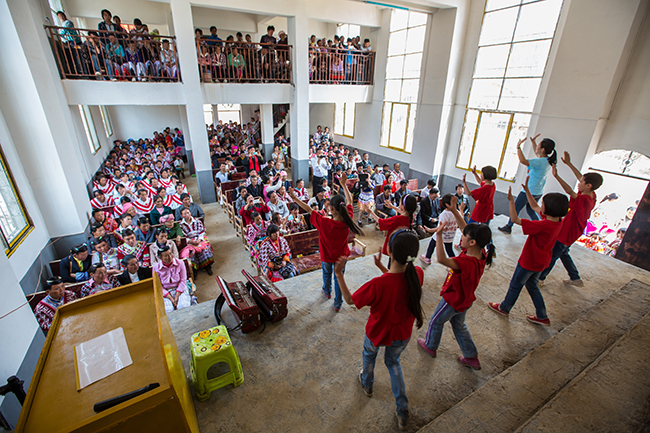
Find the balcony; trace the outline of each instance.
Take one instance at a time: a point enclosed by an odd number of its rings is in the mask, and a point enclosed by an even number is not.
[[[45,26],[59,73],[63,80],[123,81],[142,82],[177,82],[181,80],[177,60],[177,53],[175,37],[154,35],[147,35],[76,28]]]
[[[331,84],[354,85],[373,85],[375,58],[375,52],[371,51],[361,51],[338,48],[316,47],[309,47],[310,73],[310,84]]]

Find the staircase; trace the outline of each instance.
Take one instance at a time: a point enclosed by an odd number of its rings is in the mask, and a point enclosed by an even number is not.
[[[285,126],[288,120],[289,110],[289,104],[274,104],[273,107],[274,138],[280,130]]]
[[[423,427],[419,432],[515,432],[642,431],[650,426],[648,407],[650,387],[650,286],[634,279],[518,361]]]

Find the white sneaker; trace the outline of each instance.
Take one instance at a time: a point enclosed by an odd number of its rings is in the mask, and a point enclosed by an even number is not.
[[[563,282],[565,285],[578,287],[583,287],[584,285],[584,284],[583,280],[579,279],[575,280],[568,279],[570,280],[563,280]]]

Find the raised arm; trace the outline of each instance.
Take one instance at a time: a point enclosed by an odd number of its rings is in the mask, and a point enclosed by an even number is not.
[[[468,197],[473,197],[471,190],[468,185],[466,179],[466,174],[463,174],[463,178],[462,179],[464,187],[464,189]]]
[[[559,175],[557,171],[557,167],[554,163],[552,166],[552,173],[555,179],[556,179],[563,189],[570,197],[575,199],[577,197],[577,193],[573,191],[573,190]]]
[[[511,221],[515,224],[517,224],[521,225],[521,220],[519,217],[516,209],[514,197],[512,195],[511,191],[511,187],[509,187],[508,196],[507,196],[509,203],[509,212]]]
[[[528,185],[529,180],[529,176],[528,175],[525,182],[522,186],[526,194],[529,206],[537,213],[541,213],[541,208],[538,203],[533,196],[530,191]]]
[[[521,164],[527,166],[529,165],[529,161],[527,159],[524,155],[522,150],[521,149],[521,145],[526,141],[526,137],[522,138],[524,139],[519,140],[516,147],[517,151],[517,155],[519,160]],[[531,140],[534,144],[534,140],[532,137]]]
[[[340,185],[342,190],[343,190],[346,201],[346,205],[353,205],[353,199],[351,194],[347,186],[347,180],[343,182],[342,183],[340,178],[339,181],[339,185]]]
[[[445,248],[436,248],[437,259],[438,263],[455,270],[459,270],[460,268],[455,260],[451,259],[446,256]],[[447,222],[442,222],[436,230],[436,237],[438,245],[443,245],[443,240],[442,233]]]
[[[566,151],[564,151],[564,155],[561,159],[563,163],[567,165],[571,170],[578,180],[581,180],[583,175],[582,174],[572,163],[570,159],[570,154]]]
[[[477,172],[477,167],[475,166],[477,165],[473,166],[472,170],[471,170],[475,178],[476,182],[480,185],[482,180],[481,179]]]
[[[295,194],[295,190],[291,187],[288,192],[289,195],[298,206],[305,210],[307,213],[311,214],[312,210],[309,206],[305,203]]]
[[[451,204],[446,206],[447,210],[449,210],[454,216],[456,220],[458,227],[461,231],[465,229],[466,223],[462,214],[458,209],[457,202],[458,200],[456,195],[452,195]]]

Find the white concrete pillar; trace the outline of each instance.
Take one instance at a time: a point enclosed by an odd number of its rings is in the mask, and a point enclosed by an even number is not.
[[[292,51],[292,77],[295,88],[293,101],[290,105],[290,126],[292,169],[292,179],[303,178],[306,182],[309,177],[309,164],[308,160],[309,142],[309,81],[308,58],[308,40],[309,36],[308,25],[308,20],[305,8],[305,3],[301,2],[297,7],[295,16],[288,18],[289,44],[293,46]]]
[[[270,158],[273,151],[274,137],[273,110],[272,104],[260,104],[260,123],[262,147],[266,161]]]
[[[218,105],[216,104],[212,104],[212,111],[213,123],[215,126],[218,125],[219,119],[218,109]]]
[[[176,32],[177,42],[178,58],[186,101],[185,109],[188,125],[186,136],[190,138],[192,145],[191,154],[194,164],[200,197],[203,203],[210,203],[216,201],[208,140],[207,136],[203,110],[203,99],[197,62],[196,49],[194,38],[194,31],[190,3],[186,0],[171,0],[171,8],[174,28]]]

